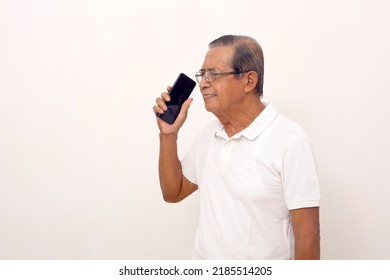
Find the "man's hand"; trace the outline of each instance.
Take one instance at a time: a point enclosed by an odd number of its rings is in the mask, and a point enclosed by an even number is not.
[[[159,129],[160,129],[161,134],[178,134],[178,132],[185,121],[187,117],[188,110],[193,99],[191,98],[190,98],[184,102],[182,106],[181,110],[177,118],[173,124],[171,125],[167,123],[158,117],[156,116]],[[156,104],[153,108],[154,113],[156,114],[158,113],[163,114],[167,109],[167,107],[166,102],[170,101],[170,97],[168,93],[171,89],[171,86],[168,86],[167,89],[168,92],[163,92],[160,97],[156,99]]]

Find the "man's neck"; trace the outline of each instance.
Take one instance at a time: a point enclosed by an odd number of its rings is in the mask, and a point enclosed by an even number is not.
[[[236,134],[240,132],[250,125],[263,110],[264,110],[265,106],[260,99],[254,99],[241,106],[227,110],[222,114],[217,116],[217,117],[224,127],[225,131],[229,137],[231,137]]]

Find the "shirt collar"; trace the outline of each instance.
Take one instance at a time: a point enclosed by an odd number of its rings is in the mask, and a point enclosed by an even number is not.
[[[242,136],[246,138],[251,141],[255,139],[266,130],[276,117],[277,117],[278,113],[273,107],[272,104],[265,103],[265,108],[255,119],[249,126],[240,132],[231,137],[233,139],[237,139]],[[229,139],[228,135],[227,135],[223,126],[219,121],[215,131],[215,135],[224,139],[227,140]]]

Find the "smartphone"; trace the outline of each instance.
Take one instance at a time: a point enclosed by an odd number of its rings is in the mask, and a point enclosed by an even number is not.
[[[180,112],[182,105],[189,97],[193,90],[196,84],[196,82],[181,72],[178,77],[174,83],[169,93],[170,97],[170,101],[166,103],[168,109],[162,114],[158,113],[156,115],[167,123],[172,124],[174,123],[177,117]]]

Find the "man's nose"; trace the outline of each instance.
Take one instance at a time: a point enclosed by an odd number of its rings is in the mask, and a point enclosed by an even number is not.
[[[210,85],[210,82],[208,82],[205,75],[204,74],[201,78],[201,80],[199,84],[200,89],[202,90],[202,89],[210,87],[211,83]]]

